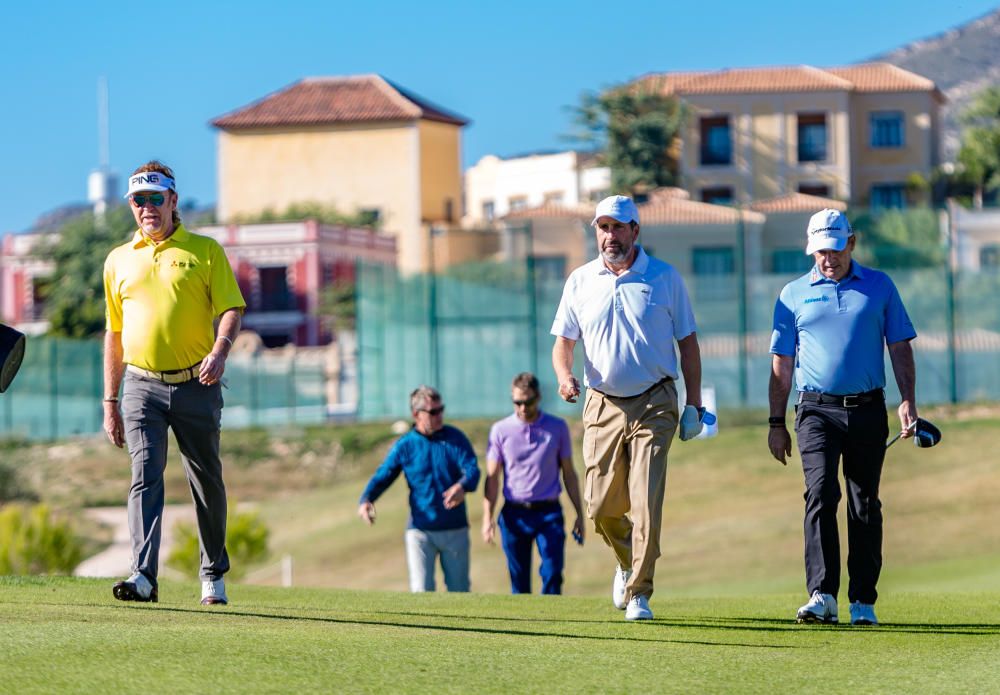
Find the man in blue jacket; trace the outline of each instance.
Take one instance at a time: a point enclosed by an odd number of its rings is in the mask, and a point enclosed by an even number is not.
[[[459,429],[443,424],[444,405],[438,391],[428,386],[420,386],[411,393],[410,402],[414,425],[410,432],[399,439],[370,480],[360,498],[358,514],[369,526],[375,522],[375,501],[403,472],[409,487],[410,517],[405,535],[411,592],[435,591],[435,563],[439,557],[448,591],[466,592],[470,590],[469,567],[469,527],[465,501],[465,493],[475,491],[480,476],[476,456],[468,439]]]

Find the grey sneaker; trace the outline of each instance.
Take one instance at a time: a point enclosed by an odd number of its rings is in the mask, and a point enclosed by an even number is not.
[[[221,578],[217,580],[207,580],[202,582],[202,592],[201,605],[224,605],[228,604],[228,599],[226,594],[224,581]]]
[[[814,591],[809,601],[798,610],[795,622],[802,623],[821,623],[834,624],[838,623],[838,611],[836,599],[832,595]]]
[[[625,615],[625,620],[649,620],[653,619],[653,614],[649,606],[648,599],[644,596],[634,596],[628,603]]]
[[[148,602],[158,602],[158,592],[157,587],[153,586],[146,576],[140,572],[136,572],[127,579],[116,583],[113,587],[113,594],[116,599],[123,601]]]
[[[631,570],[626,571],[617,565],[615,572],[613,583],[612,599],[614,607],[620,610],[626,610],[625,591],[626,585],[631,575]]]
[[[859,602],[852,602],[850,606],[851,622],[852,625],[878,625],[878,621],[875,614],[873,604],[867,604]]]

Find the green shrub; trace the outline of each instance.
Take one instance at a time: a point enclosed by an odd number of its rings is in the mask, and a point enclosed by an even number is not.
[[[59,574],[70,574],[83,558],[82,542],[74,533],[69,521],[54,518],[47,505],[39,504],[31,507],[23,505],[9,505],[0,510],[0,575]]]
[[[227,576],[234,579],[238,579],[245,575],[248,566],[265,558],[268,553],[267,545],[270,531],[256,512],[237,512],[235,503],[230,503],[227,524],[226,544],[230,559],[231,568]],[[200,569],[200,550],[196,524],[182,521],[174,524],[174,544],[166,562],[168,566],[185,574],[197,577]]]

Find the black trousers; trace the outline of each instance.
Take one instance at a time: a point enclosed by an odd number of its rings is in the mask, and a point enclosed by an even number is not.
[[[848,495],[847,506],[849,596],[850,601],[874,604],[877,598],[876,587],[882,564],[882,528],[883,520],[878,492],[888,433],[888,419],[883,399],[877,399],[867,404],[851,407],[803,402],[796,407],[796,430],[805,479],[805,509],[804,526],[806,579],[808,592],[818,591],[837,596],[840,588],[840,546],[837,519],[837,511],[841,495],[837,472],[842,458]]]

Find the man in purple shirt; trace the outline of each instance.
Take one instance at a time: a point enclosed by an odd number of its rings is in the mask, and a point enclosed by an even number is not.
[[[537,542],[541,563],[542,594],[561,594],[565,541],[564,519],[560,501],[560,473],[576,513],[573,529],[573,537],[582,545],[584,529],[578,477],[573,467],[571,440],[567,423],[560,418],[542,412],[539,407],[540,391],[538,378],[525,371],[514,378],[511,390],[515,413],[492,425],[489,437],[482,531],[484,541],[493,545],[495,537],[494,515],[501,469],[503,473],[504,504],[499,516],[502,544],[507,559],[513,594],[530,593],[531,545]]]

